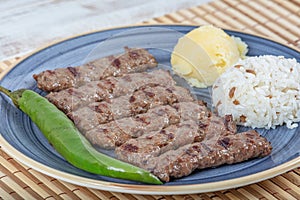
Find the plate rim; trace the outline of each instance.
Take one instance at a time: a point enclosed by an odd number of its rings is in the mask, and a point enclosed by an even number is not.
[[[148,185],[146,184],[138,185],[119,183],[115,183],[106,181],[91,179],[68,173],[55,169],[43,164],[36,161],[20,152],[5,140],[1,134],[0,136],[1,148],[9,155],[14,159],[15,159],[27,166],[41,173],[54,178],[73,184],[90,188],[103,190],[113,192],[119,192],[131,194],[150,195],[177,195],[201,193],[207,192],[211,192],[240,187],[266,180],[274,177],[296,168],[300,166],[300,156],[293,159],[276,167],[254,174],[232,179],[221,181],[206,183],[195,184],[177,185],[170,185],[166,186],[162,185]]]
[[[54,39],[54,40],[43,45],[22,56],[20,60],[16,61],[11,67],[2,71],[0,76],[0,80],[15,67],[21,63],[35,54],[46,49],[50,47],[66,41],[87,35],[105,31],[115,30],[116,29],[145,27],[158,27],[171,26],[192,27],[197,28],[195,27],[204,26],[201,24],[202,25],[195,23],[172,23],[156,24],[152,24],[136,23],[138,24],[119,26],[114,26],[100,29],[91,31],[88,31],[84,32],[60,39]],[[230,31],[244,34],[262,38],[262,39],[271,41],[279,44],[289,48],[300,53],[300,49],[297,48],[293,46],[289,46],[286,44],[274,38],[270,38],[261,34],[255,33],[251,33],[241,32],[240,30],[233,28],[227,29],[229,28],[223,28],[219,26],[216,26],[226,31]]]
[[[77,185],[97,189],[108,191],[134,194],[149,195],[177,195],[210,192],[239,187],[255,183],[272,178],[295,168],[300,167],[300,155],[297,157],[287,162],[267,170],[253,174],[237,178],[221,181],[206,183],[179,185],[170,185],[166,186],[162,185],[146,185],[148,184],[139,185],[120,183],[116,183],[107,181],[91,179],[68,173],[55,169],[36,161],[22,153],[5,140],[5,139],[0,132],[0,141],[1,147],[8,155],[29,167],[48,176]],[[1,73],[0,80],[1,80],[12,70],[21,63],[37,53],[57,44],[73,39],[87,35],[105,31],[127,28],[152,27],[168,27],[172,26],[191,27],[199,27],[199,24],[173,24],[139,24],[127,26],[117,26],[79,34],[49,43],[39,48],[24,56],[13,65]],[[300,50],[292,46],[288,46],[288,45],[271,38],[257,34],[245,33],[235,29],[227,29],[222,30],[235,32],[257,37],[274,42],[300,53]]]

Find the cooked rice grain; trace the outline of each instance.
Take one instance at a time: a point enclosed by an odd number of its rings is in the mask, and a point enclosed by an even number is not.
[[[229,69],[220,76],[213,86],[212,93],[213,103],[219,115],[232,114],[233,117],[237,124],[254,128],[265,128],[267,129],[274,128],[278,125],[285,125],[291,129],[298,126],[296,122],[300,122],[300,64],[294,59],[288,59],[281,56],[263,55],[265,56],[249,57],[240,61],[234,66]]]

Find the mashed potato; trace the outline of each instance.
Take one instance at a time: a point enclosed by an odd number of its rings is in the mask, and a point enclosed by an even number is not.
[[[247,45],[239,38],[235,37],[231,37],[221,29],[210,25],[205,25],[191,31],[181,38],[180,38],[173,51],[171,57],[171,62],[173,70],[179,75],[187,80],[190,85],[201,88],[211,86],[218,77],[229,67],[236,63],[240,58],[245,56],[247,52]]]
[[[213,86],[212,92],[213,104],[220,116],[227,114],[232,114],[233,118],[238,124],[255,128],[264,128],[269,129],[284,124],[290,129],[299,126],[296,122],[300,122],[300,64],[294,59],[287,59],[281,56],[278,57],[270,55],[255,57],[249,57],[240,61],[233,67],[228,70],[220,76]]]

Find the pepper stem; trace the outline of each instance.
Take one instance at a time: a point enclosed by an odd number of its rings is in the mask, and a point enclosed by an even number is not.
[[[5,94],[10,97],[11,97],[11,91],[1,86],[0,87],[0,92],[4,93]]]
[[[19,104],[18,101],[20,97],[21,99],[22,93],[26,90],[24,89],[17,90],[13,92],[1,86],[0,87],[0,92],[1,92],[8,96],[13,102],[16,107],[19,107]]]

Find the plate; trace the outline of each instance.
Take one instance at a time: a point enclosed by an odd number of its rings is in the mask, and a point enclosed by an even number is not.
[[[31,168],[58,179],[79,185],[109,191],[142,194],[187,194],[213,191],[237,187],[261,181],[283,173],[299,166],[300,162],[299,152],[300,148],[300,128],[290,130],[284,127],[279,127],[274,130],[266,130],[258,129],[259,133],[266,137],[272,143],[273,149],[272,154],[267,157],[248,161],[232,165],[227,165],[195,172],[187,177],[177,179],[163,185],[149,185],[136,182],[105,177],[88,173],[74,167],[65,161],[48,143],[39,130],[27,116],[15,107],[8,98],[1,96],[0,101],[0,124],[1,130],[0,143],[3,149],[13,157]],[[197,27],[194,26],[175,25],[154,25],[150,26],[137,26],[116,28],[87,34],[68,39],[40,50],[24,59],[0,79],[0,85],[13,90],[21,88],[29,88],[43,95],[46,94],[38,89],[32,75],[47,69],[78,65],[93,58],[123,52],[123,46],[147,48],[156,58],[162,67],[170,68],[170,54],[179,37]],[[249,45],[249,56],[261,55],[265,54],[280,55],[290,58],[295,58],[300,62],[300,52],[265,38],[229,30],[224,30],[230,35],[239,37]],[[210,102],[208,91],[193,89],[194,92],[198,97]]]

